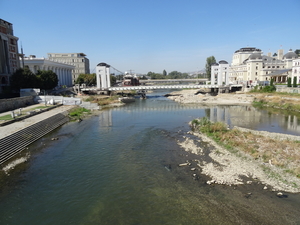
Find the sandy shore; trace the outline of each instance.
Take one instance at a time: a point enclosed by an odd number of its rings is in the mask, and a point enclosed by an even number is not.
[[[256,160],[250,156],[242,152],[234,154],[221,147],[216,143],[205,135],[189,131],[184,141],[178,143],[184,150],[203,157],[197,161],[198,169],[201,173],[208,176],[212,179],[206,182],[210,185],[214,184],[233,185],[243,185],[264,184],[263,189],[268,190],[296,193],[300,192],[300,179],[269,163],[265,163],[260,160]],[[210,96],[206,94],[199,94],[195,95],[196,90],[185,90],[178,92],[172,92],[169,98],[180,103],[192,103],[211,104],[226,105],[247,104],[251,104],[254,99],[254,96],[248,93],[234,94],[221,94],[217,96]],[[282,134],[278,134],[262,131],[252,131],[268,137],[275,135],[274,138],[286,138],[300,140],[300,137],[296,136]],[[203,144],[210,149],[208,155],[209,159],[207,159],[207,150],[200,148]],[[187,137],[191,135],[196,138]]]

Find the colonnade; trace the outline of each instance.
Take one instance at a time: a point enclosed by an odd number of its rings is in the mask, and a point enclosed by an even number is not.
[[[38,70],[43,70],[48,71],[50,70],[54,72],[58,77],[58,87],[65,85],[69,87],[73,85],[72,82],[72,69],[65,68],[61,68],[53,66],[41,65],[43,66],[35,65],[28,65],[30,70],[34,73],[36,74]]]

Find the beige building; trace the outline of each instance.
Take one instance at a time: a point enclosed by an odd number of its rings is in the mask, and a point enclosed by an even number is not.
[[[277,53],[272,55],[273,54],[269,52],[267,55],[263,55],[263,53],[260,49],[254,48],[242,48],[236,51],[233,55],[232,63],[230,67],[229,78],[231,83],[240,83],[247,82],[254,85],[258,84],[259,82],[268,81],[272,78],[274,78],[274,81],[278,83],[283,83],[287,81],[287,77],[292,76],[291,71],[293,64],[294,59],[298,58],[297,54],[290,50],[288,53],[284,54],[283,50],[279,49]]]
[[[84,53],[48,53],[48,59],[51,61],[58,62],[75,66],[75,67],[72,72],[72,83],[74,84],[80,74],[88,74],[90,73],[89,60]]]
[[[13,33],[13,25],[10,23],[4,20],[0,19],[0,93],[1,93],[4,86],[8,86],[9,84],[9,77],[20,67],[18,49],[18,37],[15,37]]]

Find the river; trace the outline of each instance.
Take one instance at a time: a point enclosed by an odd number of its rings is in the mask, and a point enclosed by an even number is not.
[[[231,126],[237,125],[253,129],[300,135],[300,123],[297,116],[276,114],[246,106],[234,106],[206,107],[192,104],[182,105],[163,97],[164,91],[149,93],[147,100],[140,100],[122,107],[110,108],[80,122],[70,122],[41,139],[29,147],[30,159],[18,166],[7,175],[1,177],[0,198],[0,224],[40,224],[100,224],[121,225],[168,224],[172,225],[215,224],[300,224],[300,195],[286,193],[281,199],[272,191],[263,189],[263,185],[244,185],[232,187],[220,185],[206,185],[208,178],[200,174],[195,180],[189,167],[178,167],[178,164],[198,157],[181,149],[176,142],[190,130],[188,122],[195,118],[207,116],[212,120],[225,121]],[[58,140],[50,141],[54,137],[58,137]]]

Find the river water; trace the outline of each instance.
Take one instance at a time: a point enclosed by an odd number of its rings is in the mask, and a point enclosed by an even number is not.
[[[275,192],[264,190],[262,185],[246,185],[231,187],[220,185],[211,186],[206,184],[207,178],[199,173],[197,179],[193,179],[193,172],[187,167],[178,167],[178,164],[198,157],[182,150],[177,143],[189,129],[188,122],[195,118],[206,116],[215,121],[225,121],[231,126],[236,125],[253,129],[300,135],[300,122],[296,115],[282,115],[261,110],[248,106],[238,106],[206,107],[192,104],[182,105],[161,96],[166,93],[160,91],[149,94],[147,100],[140,100],[122,107],[107,109],[81,122],[71,122],[56,130],[29,147],[30,157],[28,161],[18,166],[7,175],[1,177],[0,198],[0,224],[92,224],[111,225],[122,224],[126,225],[161,224],[268,224],[300,224],[300,195],[285,193],[283,198],[277,197]],[[57,141],[51,141],[51,137],[59,137]]]

